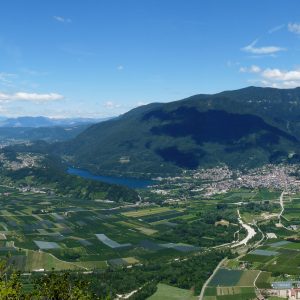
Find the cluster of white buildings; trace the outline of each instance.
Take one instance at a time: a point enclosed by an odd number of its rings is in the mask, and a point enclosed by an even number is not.
[[[272,288],[265,291],[268,295],[269,296],[273,296],[285,299],[293,300],[296,299],[300,299],[300,281],[283,281],[281,282],[274,282],[271,284]]]
[[[206,196],[210,196],[219,193],[224,193],[232,189],[245,188],[254,189],[261,188],[265,188],[279,190],[285,190],[291,192],[300,192],[300,180],[295,175],[298,167],[294,165],[267,165],[261,168],[253,169],[243,173],[238,171],[234,173],[227,168],[226,167],[220,168],[209,169],[202,173],[196,172],[193,178],[198,178],[204,180],[209,181],[201,186],[206,190]]]
[[[31,168],[39,166],[40,163],[42,159],[42,156],[37,154],[18,154],[15,161],[11,161],[6,158],[4,154],[0,154],[0,160],[5,168],[15,171],[24,168]]]

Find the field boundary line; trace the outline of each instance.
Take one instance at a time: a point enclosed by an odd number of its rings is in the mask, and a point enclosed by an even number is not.
[[[256,277],[253,283],[254,286],[257,290],[256,282],[259,276],[262,272],[260,269],[259,272]]]
[[[211,280],[217,272],[221,266],[227,259],[227,257],[223,259],[222,259],[216,267],[213,272],[210,276],[206,281],[202,287],[200,294],[198,298],[198,300],[203,300],[204,294],[207,287],[207,286]]]

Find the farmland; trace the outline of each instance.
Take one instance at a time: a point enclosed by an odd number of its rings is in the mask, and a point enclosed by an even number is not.
[[[242,219],[259,229],[263,235],[256,237],[253,241],[258,241],[253,245],[256,247],[247,247],[239,249],[240,257],[229,260],[218,271],[208,284],[205,290],[204,300],[231,299],[252,299],[256,297],[255,287],[264,292],[269,289],[272,289],[271,283],[277,281],[286,281],[288,278],[294,280],[299,280],[300,272],[300,256],[299,252],[300,248],[299,237],[299,194],[295,193],[287,193],[283,194],[283,201],[284,209],[281,217],[279,220],[279,198],[272,198],[280,194],[260,191],[245,196],[243,192],[239,193],[245,202],[241,206],[240,210]],[[234,191],[223,195],[223,203],[227,202],[228,197],[236,200]]]
[[[204,300],[238,300],[251,299],[255,299],[256,297],[255,291],[253,287],[220,287],[216,288],[210,288],[207,290],[207,294],[205,295]]]
[[[239,299],[251,299],[255,298],[254,282],[256,278],[259,274],[259,271],[253,270],[246,270],[244,271],[236,269],[237,270],[222,268],[217,271],[217,272],[209,283],[205,291],[204,300]]]
[[[209,286],[213,286],[218,287],[223,286],[228,287],[226,286],[245,287],[252,287],[255,279],[259,273],[259,271],[255,270],[249,270],[245,271],[239,270],[234,270],[221,268],[218,271],[212,279],[209,284]]]
[[[138,264],[150,260],[175,258],[181,255],[187,255],[209,245],[218,245],[233,239],[233,233],[239,229],[234,208],[228,208],[218,220],[212,222],[206,212],[210,211],[215,215],[216,202],[203,201],[185,202],[176,206],[159,206],[151,203],[139,205],[125,203],[121,206],[113,202],[77,199],[73,197],[21,190],[12,186],[0,186],[0,244],[1,256],[11,255],[10,260],[14,266],[23,272],[47,270],[86,270]],[[214,224],[220,219],[225,219],[225,214],[230,217],[229,221],[223,221],[218,225]],[[184,228],[191,228],[188,234],[181,235]]]
[[[298,249],[295,247],[299,244],[291,243],[286,246],[281,248],[277,248],[277,252],[273,255],[264,256],[259,253],[258,255],[255,251],[244,257],[243,260],[247,261],[257,267],[264,271],[271,272],[277,274],[281,274],[300,275],[300,269],[299,271],[300,263],[300,255]],[[296,249],[287,249],[287,247],[292,248],[291,245]],[[265,251],[264,249],[260,251]],[[265,257],[262,259],[260,258]]]
[[[126,203],[120,205],[112,201],[84,200],[52,193],[37,193],[3,185],[0,189],[1,196],[0,211],[1,256],[11,253],[11,259],[21,271],[46,270],[55,269],[86,270],[97,268],[105,269],[109,266],[124,266],[142,263],[149,260],[174,258],[210,247],[232,242],[236,233],[239,232],[240,239],[246,234],[238,224],[235,201],[246,198],[259,204],[263,196],[269,199],[278,195],[272,192],[260,191],[238,190],[208,198],[202,197],[195,198],[191,201],[181,201],[174,205],[158,205],[151,203],[134,204]],[[248,257],[259,261],[268,260],[262,256],[251,252]],[[151,197],[151,191],[145,190],[141,192],[144,198]],[[265,253],[277,254],[278,249],[274,247]],[[284,248],[296,247],[286,244]]]
[[[225,193],[210,195],[192,192],[185,189],[185,179],[180,186],[164,182],[152,189],[138,190],[142,200],[136,203],[106,199],[88,199],[57,193],[52,190],[27,190],[15,184],[0,187],[0,252],[2,257],[8,256],[10,265],[24,273],[33,271],[66,270],[88,273],[86,271],[100,272],[108,276],[112,270],[128,275],[128,270],[132,270],[132,284],[128,285],[127,280],[120,278],[119,285],[124,281],[128,287],[118,287],[116,282],[110,287],[116,292],[120,290],[125,294],[150,283],[153,295],[148,299],[194,299],[194,295],[199,295],[202,285],[225,254],[230,258],[216,273],[208,284],[204,292],[204,300],[241,299],[251,299],[255,297],[255,288],[269,288],[272,281],[282,279],[285,273],[295,277],[300,275],[300,243],[296,242],[297,231],[289,227],[298,223],[291,216],[292,209],[298,206],[299,195],[284,195],[285,210],[281,218],[282,226],[278,226],[280,209],[279,200],[280,192],[266,189],[233,189]],[[238,215],[238,210],[242,220],[257,232],[247,245],[242,244],[235,248],[231,247],[246,237],[247,232],[241,225]],[[155,189],[166,191],[169,195],[153,193]],[[204,255],[205,262],[197,261],[198,255]],[[203,275],[205,265],[209,259],[208,271]],[[266,233],[270,233],[272,238],[266,239]],[[214,254],[219,259],[211,260]],[[157,292],[153,290],[157,283]],[[210,251],[221,252],[216,254]]]
[[[192,291],[181,289],[164,284],[158,284],[156,293],[151,296],[146,300],[195,300],[198,298],[194,296]]]

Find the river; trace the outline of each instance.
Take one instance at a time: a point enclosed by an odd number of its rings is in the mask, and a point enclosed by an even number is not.
[[[129,187],[129,188],[138,189],[143,189],[148,187],[154,184],[155,182],[151,180],[137,179],[136,178],[120,177],[111,176],[95,175],[91,174],[90,172],[85,170],[74,168],[68,168],[67,172],[69,173],[67,174],[75,175],[79,176],[83,178],[90,179],[107,183],[116,184]]]

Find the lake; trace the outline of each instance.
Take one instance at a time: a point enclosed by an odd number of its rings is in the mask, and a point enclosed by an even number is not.
[[[85,170],[74,168],[68,168],[67,172],[71,175],[75,175],[79,176],[83,178],[95,180],[100,181],[107,183],[116,184],[136,189],[137,188],[141,189],[146,188],[154,184],[154,181],[150,180],[136,179],[135,178],[121,177],[108,176],[96,175],[91,174],[90,172]]]

